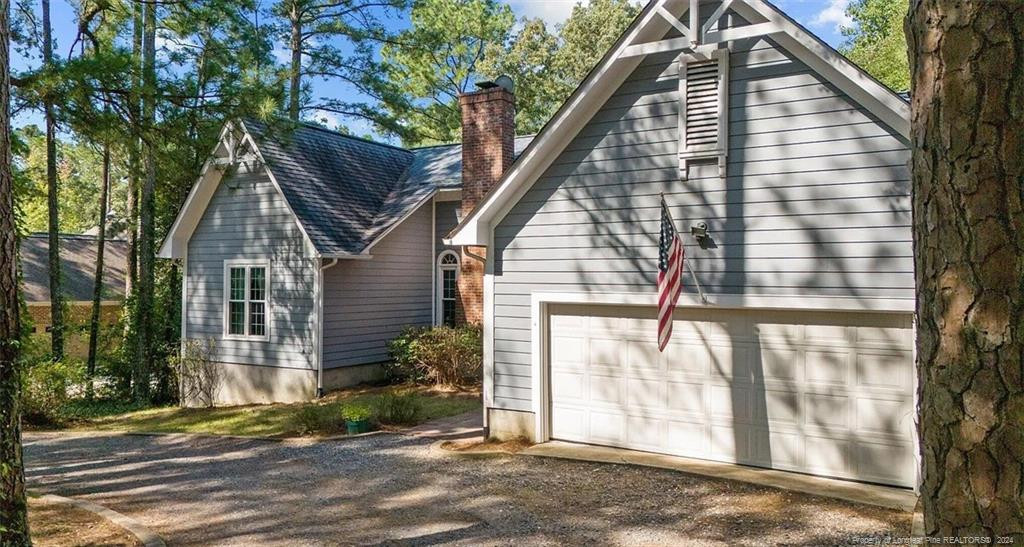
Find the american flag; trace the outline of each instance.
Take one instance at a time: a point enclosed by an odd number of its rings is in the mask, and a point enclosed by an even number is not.
[[[680,237],[675,227],[666,203],[662,196],[661,205],[661,223],[659,247],[658,274],[658,343],[659,351],[664,351],[670,339],[672,332],[672,321],[673,313],[681,291],[682,270],[684,266],[684,252]]]

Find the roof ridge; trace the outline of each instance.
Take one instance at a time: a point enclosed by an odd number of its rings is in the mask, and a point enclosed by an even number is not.
[[[428,149],[429,148],[438,148],[445,147],[460,146],[464,143],[461,141],[453,143],[428,145],[409,147],[407,150],[411,151]],[[513,138],[515,139],[528,138],[533,138],[537,136],[537,133],[532,133],[531,134],[519,135],[515,135]]]

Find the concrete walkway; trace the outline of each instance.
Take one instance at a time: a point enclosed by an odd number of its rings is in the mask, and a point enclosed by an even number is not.
[[[856,503],[874,505],[913,512],[917,503],[917,496],[910,490],[856,482],[817,477],[795,473],[644,452],[608,447],[553,441],[533,446],[521,452],[522,454],[584,461],[639,465],[673,470],[705,476],[723,478],[759,485],[780,488],[815,495],[835,498]]]

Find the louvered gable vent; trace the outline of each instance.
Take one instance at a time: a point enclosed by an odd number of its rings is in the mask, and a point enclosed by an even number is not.
[[[705,57],[685,56],[680,60],[679,73],[680,118],[679,122],[680,134],[679,150],[681,177],[686,178],[690,159],[718,159],[721,176],[725,176],[725,159],[727,151],[727,114],[728,50],[720,49]]]

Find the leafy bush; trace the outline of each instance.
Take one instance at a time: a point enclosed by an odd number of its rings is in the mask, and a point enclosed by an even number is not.
[[[24,421],[29,425],[44,426],[60,425],[63,420],[62,410],[76,393],[76,389],[80,390],[84,380],[84,368],[80,362],[69,360],[55,362],[45,359],[26,364],[22,380],[21,405]]]
[[[341,406],[341,415],[344,420],[350,422],[357,422],[370,419],[373,414],[373,410],[369,405],[362,403],[347,403]]]
[[[333,404],[322,405],[314,404],[307,404],[299,407],[288,420],[287,429],[302,435],[307,435],[315,433],[327,433],[340,431],[344,424],[338,406]]]
[[[420,397],[414,393],[385,393],[375,400],[375,411],[377,419],[381,424],[398,425],[411,425],[416,423],[423,407]]]
[[[473,325],[463,325],[457,327],[409,328],[389,343],[389,350],[394,361],[389,371],[393,378],[421,383],[427,381],[440,385],[454,386],[474,383],[479,380],[482,366],[482,333],[480,327]]]

